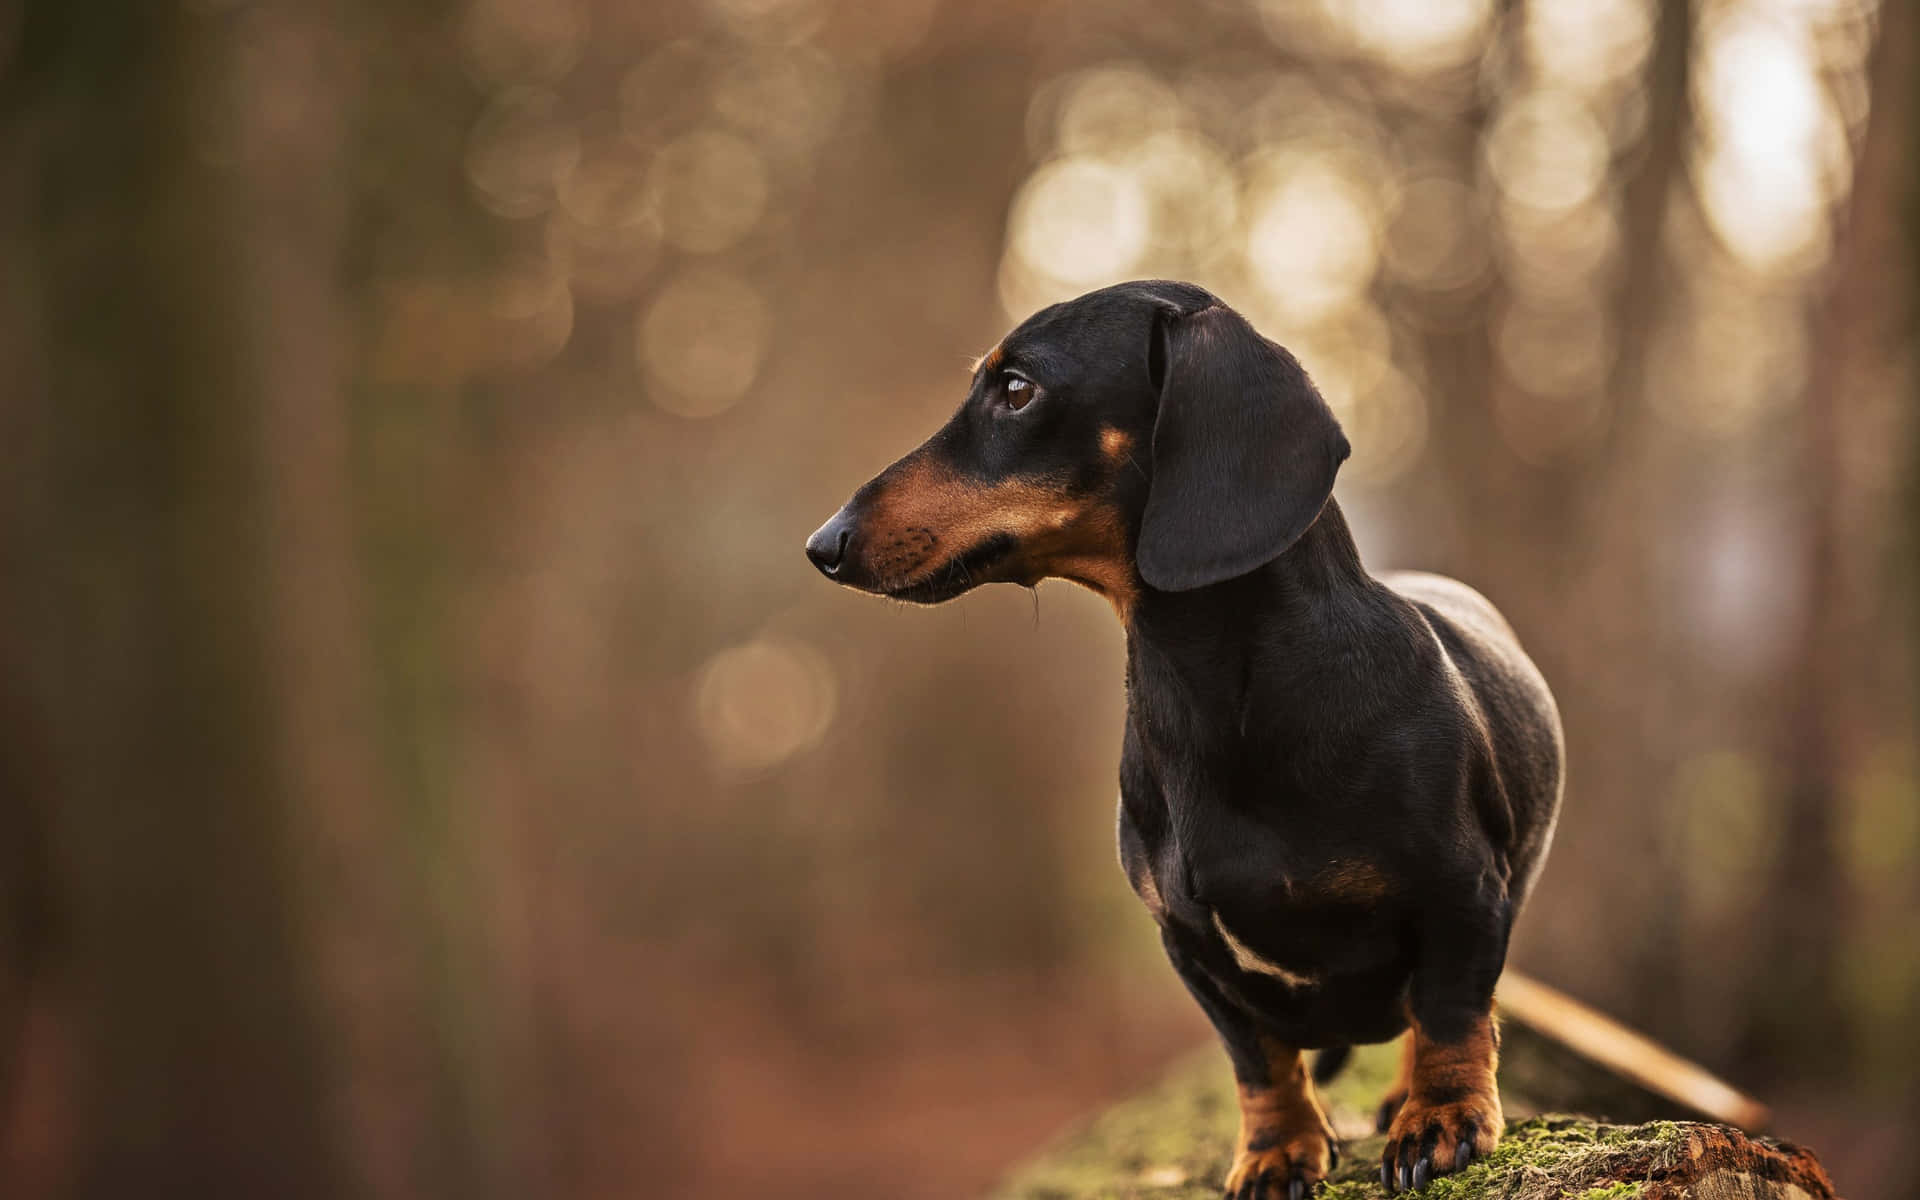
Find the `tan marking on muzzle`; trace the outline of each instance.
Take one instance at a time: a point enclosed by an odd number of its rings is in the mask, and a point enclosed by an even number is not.
[[[888,587],[903,588],[925,582],[955,559],[997,535],[1012,535],[1018,546],[990,578],[1030,583],[1047,576],[1066,578],[1107,596],[1125,620],[1137,590],[1120,514],[1092,499],[1069,496],[1026,480],[980,483],[929,461],[908,460],[875,501],[868,516],[870,565]]]

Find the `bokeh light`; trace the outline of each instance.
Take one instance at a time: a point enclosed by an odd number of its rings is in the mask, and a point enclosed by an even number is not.
[[[497,215],[510,218],[526,218],[544,213],[553,203],[559,178],[571,169],[579,157],[580,143],[576,127],[560,113],[560,98],[551,91],[535,88],[512,88],[500,93],[475,125],[469,137],[466,165],[469,179],[482,204]]]
[[[1803,28],[1753,13],[1736,10],[1710,25],[1694,97],[1703,128],[1700,158],[1695,165],[1701,197],[1710,225],[1736,257],[1756,271],[1805,270],[1824,260],[1829,235],[1827,207],[1849,175],[1848,145],[1837,114],[1819,82],[1814,48]]]
[[[1489,136],[1486,155],[1489,172],[1498,186],[1516,203],[1547,213],[1559,213],[1575,208],[1594,196],[1605,178],[1609,155],[1607,138],[1599,124],[1577,98],[1561,91],[1537,91],[1504,108]]]
[[[648,174],[649,194],[667,240],[681,249],[702,254],[725,250],[745,237],[761,220],[768,198],[768,177],[764,160],[755,146],[741,137],[718,130],[699,130],[674,140],[659,151]]]
[[[1142,267],[1147,274],[1170,275],[1207,269],[1232,251],[1231,241],[1238,217],[1237,179],[1225,152],[1210,139],[1189,130],[1169,130],[1152,135],[1122,153],[1118,168],[1138,183],[1148,202],[1149,249]]]
[[[838,705],[838,689],[832,666],[815,648],[796,639],[766,637],[718,651],[700,669],[692,692],[694,722],[716,769],[729,774],[752,774],[769,770],[817,744],[834,721]]]
[[[1524,44],[1529,65],[1537,78],[1554,81],[1560,86],[1589,93],[1620,79],[1639,67],[1653,46],[1652,0],[1532,0],[1525,9]]]
[[[713,111],[725,122],[791,161],[803,161],[831,132],[842,111],[847,78],[822,52],[804,47],[783,47],[750,53],[727,65],[714,82],[712,97]]]
[[[1010,219],[1009,250],[1027,266],[1057,282],[1080,289],[1107,282],[1132,270],[1147,248],[1150,231],[1150,208],[1140,182],[1127,172],[1089,157],[1069,157],[1042,166],[1021,188],[1013,201]]]
[[[790,44],[810,38],[819,33],[827,19],[827,6],[818,0],[704,0],[705,6],[718,17],[732,32],[746,40],[772,44]]]
[[[1055,122],[1055,144],[1061,152],[1072,155],[1109,155],[1120,152],[1157,133],[1178,127],[1182,122],[1182,103],[1174,90],[1150,72],[1136,66],[1119,64],[1088,71],[1064,83]]]
[[[1552,307],[1516,304],[1501,315],[1496,338],[1500,364],[1516,387],[1496,392],[1494,415],[1504,441],[1522,461],[1544,466],[1590,445],[1607,413],[1605,385],[1611,342],[1606,313],[1593,306]]]
[[[1324,23],[1324,32],[1335,44],[1408,72],[1432,71],[1457,65],[1477,51],[1493,7],[1488,0],[1263,0],[1273,31],[1281,36],[1299,29],[1304,9]]]
[[[651,396],[660,407],[685,417],[709,417],[724,411],[739,401],[755,380],[768,347],[771,321],[766,303],[757,289],[740,277],[717,271],[697,271],[684,274],[665,285],[641,317],[637,342],[642,367],[657,385]]]
[[[644,282],[660,254],[661,228],[647,181],[647,166],[641,154],[624,138],[608,137],[586,147],[579,159],[559,182],[556,208],[549,225],[549,252],[565,263],[574,285],[586,297],[603,301],[629,296]]]
[[[491,341],[500,364],[523,370],[553,359],[566,345],[573,331],[574,307],[568,277],[545,258],[528,257],[508,264],[495,278],[489,300],[489,310],[495,321]]]
[[[1342,400],[1332,399],[1342,393],[1330,392],[1330,399],[1355,450],[1350,460],[1342,467],[1343,478],[1362,487],[1379,487],[1394,481],[1412,467],[1424,450],[1428,433],[1428,412],[1426,398],[1418,385],[1399,370],[1387,367],[1369,378],[1361,389]]]
[[[1368,286],[1379,260],[1377,217],[1371,197],[1352,177],[1327,158],[1280,151],[1262,153],[1249,168],[1244,202],[1247,218],[1245,253],[1253,283],[1265,292],[1267,301],[1294,322],[1311,322],[1351,302]]]

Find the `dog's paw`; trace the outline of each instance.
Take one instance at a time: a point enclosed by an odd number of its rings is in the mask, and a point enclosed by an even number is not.
[[[1421,1189],[1433,1177],[1459,1170],[1493,1150],[1505,1126],[1497,1094],[1490,1090],[1451,1098],[1437,1103],[1417,1095],[1407,1098],[1391,1122],[1381,1168],[1381,1182],[1390,1192]]]
[[[1228,1176],[1224,1192],[1225,1200],[1304,1200],[1339,1162],[1338,1148],[1329,1133],[1321,1129],[1305,1129],[1296,1133],[1276,1132],[1254,1136],[1242,1147]]]

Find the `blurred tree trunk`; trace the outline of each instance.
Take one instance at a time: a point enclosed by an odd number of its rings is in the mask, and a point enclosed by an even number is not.
[[[1566,616],[1578,628],[1616,630],[1611,652],[1630,654],[1639,660],[1629,676],[1605,675],[1615,683],[1593,728],[1617,731],[1647,720],[1657,724],[1677,720],[1688,699],[1686,682],[1658,664],[1684,661],[1673,650],[1677,636],[1669,620],[1622,629],[1619,612],[1659,613],[1656,559],[1663,508],[1672,494],[1648,487],[1646,481],[1685,479],[1670,440],[1657,436],[1648,386],[1655,333],[1673,315],[1679,282],[1667,235],[1673,197],[1687,186],[1688,149],[1693,139],[1692,99],[1695,5],[1689,0],[1659,0],[1652,48],[1645,71],[1648,110],[1665,118],[1652,121],[1621,192],[1621,236],[1626,261],[1612,307],[1617,341],[1606,384],[1613,402],[1604,437],[1573,484],[1568,500],[1581,536],[1568,545]],[[1618,975],[1629,980],[1660,972],[1681,953],[1683,938],[1668,914],[1684,910],[1685,873],[1676,869],[1644,873],[1638,937],[1623,953],[1634,965]],[[1592,754],[1581,767],[1612,775],[1611,784],[1586,795],[1634,796],[1648,806],[1644,820],[1655,829],[1676,766],[1674,745],[1653,753],[1651,742],[1637,754]],[[1632,1020],[1654,1021],[1656,1002],[1632,986],[1610,998]]]
[[[373,379],[356,345],[393,270],[376,247],[398,247],[412,278],[470,278],[489,250],[463,188],[464,134],[481,106],[460,69],[444,5],[367,6],[267,0],[247,5],[31,5],[7,93],[0,220],[25,254],[0,313],[22,317],[0,344],[16,387],[0,403],[20,463],[0,488],[0,566],[23,586],[0,596],[0,656],[49,736],[48,784],[26,799],[48,845],[45,898],[66,935],[54,972],[78,1062],[70,1157],[85,1194],[403,1196],[525,1194],[529,1121],[499,1047],[515,1045],[494,1004],[501,983],[473,845],[487,818],[456,803],[459,725],[448,633],[450,482],[461,386],[396,386]],[[0,918],[33,930],[41,899],[14,887]]]
[[[30,434],[31,511],[10,513],[15,652],[48,730],[51,788],[35,798],[53,846],[52,892],[70,936],[63,977],[79,1059],[72,1172],[77,1194],[337,1196],[342,1179],[295,884],[287,764],[273,753],[266,464],[249,366],[275,352],[270,316],[250,312],[238,282],[243,239],[234,198],[232,109],[238,19],[207,7],[104,1],[26,6],[12,91],[10,166],[31,178],[25,235],[41,327],[40,360],[10,367],[10,420]]]
[[[1868,563],[1862,561],[1862,488],[1849,446],[1858,442],[1876,368],[1884,354],[1901,205],[1901,123],[1910,119],[1911,9],[1889,4],[1870,68],[1871,106],[1847,204],[1838,217],[1837,248],[1825,293],[1816,301],[1803,406],[1803,537],[1797,572],[1802,618],[1786,673],[1781,734],[1775,739],[1777,776],[1784,782],[1781,849],[1754,921],[1762,936],[1755,967],[1763,980],[1747,1045],[1753,1062],[1805,1067],[1811,1056],[1787,1052],[1811,1028],[1828,1030],[1834,1041],[1817,1057],[1841,1071],[1850,1060],[1843,1044],[1849,1026],[1840,974],[1842,931],[1848,928],[1849,886],[1839,855],[1838,831],[1852,781],[1873,731],[1862,683],[1879,673],[1868,635]]]
[[[1907,441],[1904,510],[1904,560],[1895,573],[1896,586],[1904,586],[1907,610],[1908,668],[1905,715],[1910,727],[1902,732],[1911,751],[1920,751],[1920,728],[1913,724],[1920,716],[1920,415],[1920,374],[1909,362],[1907,378],[1912,395],[1907,398]],[[1894,256],[1904,269],[1894,299],[1894,326],[1908,348],[1920,344],[1920,89],[1908,84],[1903,106],[1906,118],[1900,162],[1893,181],[1902,209],[1899,234],[1904,241]],[[1904,58],[1903,67],[1910,72],[1920,60],[1920,23],[1905,5],[1897,15],[1885,17],[1880,40]],[[1904,1104],[1908,1127],[1920,1118],[1920,1072],[1909,1071]],[[1920,881],[1906,880],[1912,910],[1920,910]],[[1920,857],[1920,845],[1908,845],[1908,862]]]

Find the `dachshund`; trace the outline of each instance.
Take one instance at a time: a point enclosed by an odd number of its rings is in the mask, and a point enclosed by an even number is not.
[[[810,562],[837,584],[931,605],[986,583],[1068,578],[1108,599],[1127,631],[1127,713],[1120,770],[1119,854],[1130,883],[1158,924],[1167,957],[1224,1042],[1237,1082],[1242,1126],[1225,1190],[1231,1200],[1301,1200],[1338,1162],[1335,1134],[1314,1092],[1353,1046],[1407,1036],[1400,1078],[1380,1108],[1387,1190],[1413,1190],[1492,1151],[1503,1131],[1493,1005],[1511,928],[1546,858],[1562,793],[1563,735],[1551,692],[1498,610],[1466,584],[1422,572],[1367,573],[1331,489],[1350,442],[1297,359],[1208,292],[1192,284],[1142,280],[1097,290],[1032,315],[978,362],[960,410],[925,443],[866,484],[806,542]]]

